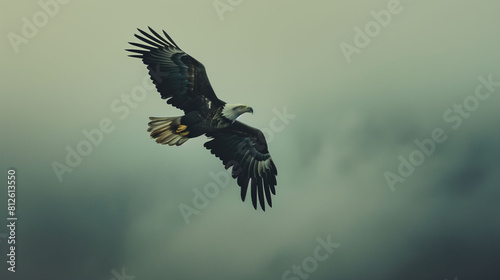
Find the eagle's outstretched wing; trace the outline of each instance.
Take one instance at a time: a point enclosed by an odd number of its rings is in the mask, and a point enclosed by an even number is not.
[[[257,201],[259,201],[261,208],[265,211],[265,205],[264,196],[268,203],[272,208],[271,193],[275,195],[277,169],[268,150],[264,135],[261,131],[237,121],[229,127],[215,132],[209,132],[205,135],[214,138],[204,144],[205,147],[211,151],[211,153],[221,159],[226,169],[232,167],[232,177],[237,178],[237,182],[241,189],[241,197],[244,202],[246,196],[248,185],[250,182],[252,202],[255,209],[257,208]]]
[[[167,103],[172,105],[187,112],[194,111],[206,111],[203,109],[213,108],[221,106],[226,103],[217,98],[211,86],[204,66],[195,59],[180,49],[164,30],[165,38],[160,35],[152,29],[148,27],[152,35],[140,29],[137,30],[144,36],[135,34],[135,37],[146,43],[146,45],[132,42],[128,43],[142,49],[126,49],[134,54],[128,56],[140,58],[147,66],[151,78],[162,98],[167,99]]]

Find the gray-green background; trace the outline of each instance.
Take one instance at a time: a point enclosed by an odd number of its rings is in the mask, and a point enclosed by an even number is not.
[[[348,63],[339,45],[343,42],[354,45],[355,27],[363,28],[374,19],[370,12],[387,9],[388,0],[367,1],[218,1],[234,8],[219,16],[212,1],[72,1],[62,6],[16,53],[8,37],[12,33],[22,36],[23,16],[33,23],[33,16],[43,10],[37,1],[2,2],[0,11],[1,111],[0,234],[6,234],[6,178],[9,167],[17,170],[17,273],[6,271],[7,239],[0,238],[0,274],[2,279],[116,279],[122,268],[135,279],[281,279],[286,270],[312,256],[319,237],[341,244],[325,261],[321,261],[307,279],[494,279],[500,277],[499,256],[500,137],[499,128],[500,86],[454,129],[443,117],[446,111],[472,98],[481,76],[500,82],[499,1],[400,1],[400,12]],[[166,104],[153,89],[125,116],[110,107],[142,83],[147,71],[139,60],[128,58],[125,51],[136,29],[149,27],[166,30],[182,49],[204,63],[218,97],[228,102],[252,105],[256,114],[242,116],[240,120],[259,128],[269,128],[276,108],[296,115],[268,143],[279,172],[277,192],[272,210],[255,211],[249,201],[242,203],[234,179],[187,224],[179,210],[180,203],[192,206],[194,191],[214,181],[209,174],[224,171],[222,163],[203,148],[204,138],[192,140],[180,147],[160,146],[150,139],[146,129],[149,116],[176,116],[182,112]],[[414,172],[392,191],[383,175],[387,171],[398,173],[399,156],[406,158],[417,148],[414,140],[429,138],[434,129],[441,128],[447,136]],[[114,128],[60,183],[51,165],[54,161],[64,164],[68,146],[74,149],[85,137],[81,131],[96,129],[104,118],[110,118]],[[302,279],[291,274],[288,279]]]

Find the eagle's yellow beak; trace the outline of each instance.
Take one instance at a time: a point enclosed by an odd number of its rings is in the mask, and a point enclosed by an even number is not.
[[[248,106],[246,108],[247,112],[251,112],[253,115],[253,108]]]

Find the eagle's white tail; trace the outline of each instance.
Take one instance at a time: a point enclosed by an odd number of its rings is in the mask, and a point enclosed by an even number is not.
[[[181,132],[179,132],[179,129],[181,117],[150,117],[149,127],[147,131],[152,133],[150,133],[151,138],[156,138],[156,142],[160,144],[176,145],[179,146],[186,142],[189,138]]]

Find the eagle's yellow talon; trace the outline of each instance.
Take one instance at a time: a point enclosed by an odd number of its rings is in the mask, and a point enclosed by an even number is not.
[[[184,136],[188,135],[189,133],[189,131],[184,131],[186,132],[179,133],[179,135]]]
[[[179,125],[177,129],[176,130],[177,133],[179,133],[185,130],[186,130],[187,126],[185,125]]]

